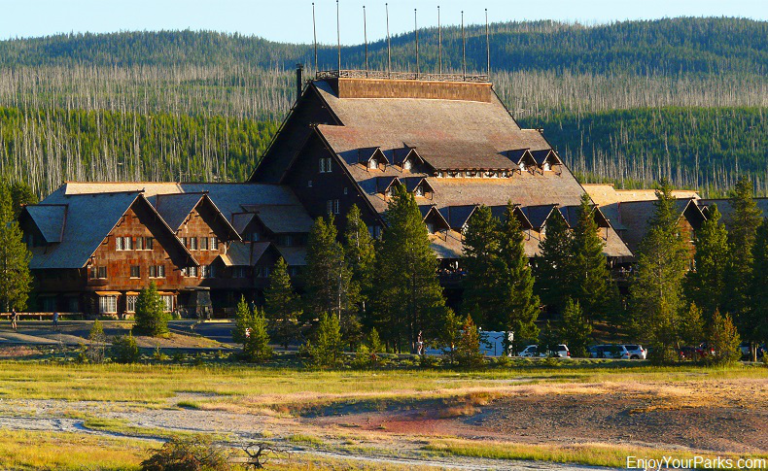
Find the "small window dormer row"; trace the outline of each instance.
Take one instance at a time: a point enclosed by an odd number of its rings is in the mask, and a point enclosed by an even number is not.
[[[393,166],[397,168],[401,171],[414,172],[421,171],[425,162],[414,148],[395,149],[389,152],[389,156],[378,147],[374,148],[366,148],[358,150],[358,164],[369,171],[385,171],[389,166]]]
[[[434,195],[434,189],[425,177],[410,177],[400,178],[392,176],[376,177],[376,192],[386,197],[393,197],[396,186],[401,186],[418,198],[423,198],[432,199]]]

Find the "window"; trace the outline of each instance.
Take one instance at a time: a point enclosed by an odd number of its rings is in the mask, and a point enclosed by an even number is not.
[[[348,189],[346,186],[343,190],[343,194],[346,195],[348,194]]]
[[[312,188],[313,187],[313,183],[312,180],[308,180],[307,182],[307,186],[308,188]]]
[[[208,251],[208,238],[206,237],[202,237],[204,238],[200,238],[199,244],[200,246],[200,250]]]
[[[424,190],[423,185],[419,185],[415,190],[415,196],[423,197],[424,195]]]
[[[255,232],[254,232],[250,234],[250,241],[253,242],[257,242],[261,240],[261,236],[259,233]]]
[[[123,249],[126,250],[132,250],[132,238],[130,237],[123,237]]]
[[[51,297],[43,297],[41,300],[42,308],[43,312],[53,312],[57,310],[56,305],[57,305],[55,297],[49,296]]]
[[[128,295],[126,298],[126,311],[131,313],[135,312],[138,296],[134,295]]]
[[[210,265],[204,265],[200,267],[201,278],[206,279],[211,278],[211,274],[212,270]]]
[[[107,270],[105,266],[92,266],[91,269],[91,273],[90,275],[91,279],[106,279],[107,277]]]
[[[117,251],[121,251],[124,250],[123,243],[123,238],[121,237],[116,237],[115,241],[116,245],[116,249]]]
[[[289,247],[294,245],[294,237],[290,235],[280,235],[277,239],[277,245],[282,246]]]
[[[196,237],[192,237],[188,239],[189,244],[188,247],[191,250],[197,250],[198,248],[197,239]]]
[[[340,202],[337,198],[335,201],[334,199],[334,206],[333,208],[334,214],[339,215],[340,213]]]
[[[210,250],[218,250],[218,239],[214,237],[210,237],[212,238],[209,238],[209,246]]]
[[[184,276],[196,278],[198,275],[198,267],[194,266],[190,267],[187,267],[182,270]]]
[[[268,278],[270,273],[270,267],[261,266],[257,268],[257,277],[262,278]]]
[[[406,170],[411,170],[412,168],[412,163],[410,159],[407,159],[403,164],[403,168]]]
[[[331,173],[332,171],[332,159],[330,158],[320,158],[319,161],[319,173]]]
[[[141,237],[137,237],[135,243],[135,245],[134,249],[137,250],[144,250],[144,242],[145,238]]]
[[[145,250],[153,250],[154,246],[154,239],[151,237],[146,237],[145,240]]]
[[[430,234],[434,234],[435,232],[435,225],[432,223],[427,223],[427,227],[428,231]]]
[[[99,305],[100,313],[117,313],[117,296],[99,296]]]
[[[174,303],[174,296],[172,295],[162,295],[161,298],[163,302],[164,307],[164,311],[167,312],[173,311]]]
[[[378,167],[378,163],[377,159],[373,158],[369,160],[368,167],[370,169],[377,169]]]
[[[152,278],[164,278],[165,276],[165,266],[163,265],[158,265],[156,266],[150,266],[149,269],[149,277]]]
[[[543,165],[543,170],[546,171],[550,171],[551,169],[550,163],[546,162]]]
[[[327,200],[326,205],[326,211],[328,214],[332,214],[333,210],[333,200]]]
[[[135,243],[134,250],[153,250],[153,238],[149,237],[137,237]]]
[[[184,237],[182,237],[181,240],[183,245],[188,248],[188,238]]]
[[[244,267],[237,267],[234,269],[233,276],[235,278],[246,278],[247,274],[247,269]]]
[[[519,166],[521,171],[522,173],[522,171],[526,171],[526,167],[524,162],[521,162]]]
[[[149,275],[148,273],[149,278],[156,278],[157,276],[157,266],[150,266],[149,269]]]
[[[130,267],[130,277],[133,278],[140,278],[141,274],[140,270],[140,266],[136,265],[134,265]]]

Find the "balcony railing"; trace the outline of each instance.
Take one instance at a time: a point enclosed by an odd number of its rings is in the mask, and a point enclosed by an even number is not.
[[[391,72],[375,70],[366,71],[364,70],[343,70],[318,71],[315,77],[319,80],[342,78],[358,78],[381,79],[404,80],[434,81],[443,82],[458,82],[489,83],[488,75],[439,74],[406,72]]]

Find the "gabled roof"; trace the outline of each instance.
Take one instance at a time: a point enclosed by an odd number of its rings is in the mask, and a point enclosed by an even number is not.
[[[153,201],[158,212],[174,232],[178,232],[191,213],[196,209],[206,222],[222,241],[241,240],[239,233],[221,212],[206,192],[188,193],[157,194]]]
[[[314,222],[311,217],[307,214],[303,207],[296,207],[288,205],[267,205],[263,206],[253,205],[247,205],[243,207],[248,211],[254,213],[255,217],[263,224],[265,228],[274,234],[309,233]]]
[[[543,227],[553,211],[559,206],[555,204],[546,204],[548,205],[529,206],[521,207],[521,211],[526,215],[532,226],[532,228],[538,231]]]
[[[243,212],[241,213],[234,213],[232,216],[232,225],[238,233],[242,236],[242,235],[256,215],[251,212]]]
[[[460,206],[449,206],[441,209],[440,212],[449,223],[451,229],[461,232],[467,224],[479,206],[480,205],[464,205]]]
[[[226,254],[218,255],[225,266],[254,266],[258,264],[266,253],[270,252],[275,255],[279,255],[277,251],[271,242],[256,242],[252,243],[238,242],[232,242],[229,247]]]
[[[441,228],[446,229],[450,229],[450,225],[443,215],[440,212],[435,205],[419,205],[419,209],[422,215],[422,220],[426,223],[431,222],[437,225]]]
[[[547,162],[551,164],[562,164],[562,162],[557,155],[552,149],[545,149],[543,150],[538,150],[531,152],[531,154],[535,160],[536,163],[540,166]]]
[[[67,205],[67,219],[60,243],[50,246],[32,248],[33,257],[29,268],[36,269],[56,268],[61,269],[74,269],[86,267],[91,257],[129,209],[133,209],[137,215],[150,229],[158,242],[168,253],[175,265],[179,267],[193,266],[199,264],[141,192],[119,192],[113,193],[80,194],[67,196],[61,193],[52,195],[45,199],[45,204]]]
[[[420,162],[424,162],[424,160],[419,154],[417,150],[413,148],[405,147],[401,149],[393,149],[392,152],[394,159],[394,163],[398,165],[403,166],[404,162],[411,160],[417,160]]]
[[[404,184],[407,191],[413,193],[419,186],[423,186],[428,191],[434,192],[434,190],[425,177],[413,176],[414,177],[409,177],[399,178],[400,182]]]
[[[306,266],[307,262],[306,263],[307,250],[306,246],[295,246],[291,247],[277,246],[278,250],[286,262],[290,266]]]
[[[387,163],[391,163],[387,157],[382,151],[379,147],[370,147],[368,148],[363,148],[358,151],[360,163],[367,163],[375,157]]]
[[[560,206],[557,208],[567,223],[569,227],[575,227],[578,222],[580,205],[571,205],[567,206]],[[596,205],[592,204],[590,207],[590,213],[594,215],[595,220],[599,227],[610,227],[610,224],[605,216]]]
[[[25,206],[25,210],[38,228],[48,244],[61,242],[67,218],[67,205],[63,204],[39,204]]]
[[[700,199],[696,202],[706,217],[708,209],[712,204],[716,204],[718,209],[722,216],[722,221],[729,230],[732,228],[732,221],[734,209],[730,199]],[[758,208],[761,212],[763,218],[768,217],[768,198],[760,197],[762,198],[752,198]]]
[[[618,204],[618,210],[622,225],[627,228],[623,238],[630,250],[636,252],[649,229],[651,221],[655,213],[657,199],[645,201],[631,201]],[[691,223],[694,228],[698,228],[706,218],[692,199],[678,199],[674,201],[674,206],[679,217],[685,217]]]
[[[513,205],[513,213],[517,218],[520,223],[522,229],[527,230],[534,229],[533,225],[530,220],[526,214],[519,205]],[[507,205],[495,205],[490,207],[492,216],[502,221],[503,222],[506,217]]]
[[[399,178],[395,176],[380,176],[375,178],[376,192],[379,193],[385,194],[389,189],[393,185],[397,185],[401,184]]]

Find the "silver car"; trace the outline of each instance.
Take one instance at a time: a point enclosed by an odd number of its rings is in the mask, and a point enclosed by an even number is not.
[[[640,345],[636,345],[623,345],[627,350],[629,354],[629,359],[643,359],[643,360],[647,358],[647,349],[645,349]]]

